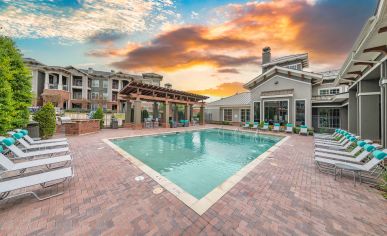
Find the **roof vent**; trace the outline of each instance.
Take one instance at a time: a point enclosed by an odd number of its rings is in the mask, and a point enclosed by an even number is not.
[[[88,73],[91,74],[93,73],[93,68],[89,67],[88,69]]]
[[[166,88],[170,88],[168,89],[172,88],[172,84],[171,83],[168,83],[164,84],[165,89]]]

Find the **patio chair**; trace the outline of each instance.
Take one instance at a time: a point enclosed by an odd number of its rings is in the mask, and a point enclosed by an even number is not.
[[[352,135],[352,134],[348,132],[343,130],[339,130],[334,136],[331,136],[331,135],[327,137],[321,137],[321,135],[314,136],[316,137],[314,138],[322,141],[337,141],[337,138],[339,142],[341,140],[347,135]]]
[[[331,140],[315,138],[315,142],[331,144],[338,144],[343,142],[347,140],[345,139],[350,137],[353,136],[355,136],[349,133],[345,133],[344,135],[343,133],[343,136],[338,137],[338,140]]]
[[[339,143],[323,143],[315,142],[315,146],[324,148],[328,148],[336,150],[346,150],[350,146],[357,141],[357,138],[349,135],[347,136],[346,136],[343,142]]]
[[[341,135],[341,133],[339,133],[343,130],[339,129],[335,129],[334,133],[330,134],[321,134],[317,133],[315,134],[315,138],[320,139],[334,140],[337,136]]]
[[[73,168],[69,167],[65,167],[67,168],[63,168],[55,170],[22,177],[10,179],[5,180],[0,182],[0,200],[8,199],[24,195],[32,194],[36,198],[41,201],[60,195],[64,193],[63,191],[55,194],[52,194],[46,197],[40,197],[37,193],[32,191],[24,192],[10,196],[10,192],[32,186],[36,185],[40,185],[44,188],[50,187],[64,182],[74,176]]]
[[[370,140],[361,140],[356,142],[356,147],[350,152],[349,152],[345,150],[336,150],[328,147],[326,148],[315,148],[315,152],[332,153],[332,154],[348,156],[355,156],[358,152],[362,150],[363,146],[367,144],[371,144],[373,142]]]
[[[285,132],[288,133],[293,133],[293,124],[292,123],[288,123],[287,125],[286,123],[286,128]]]
[[[261,129],[264,130],[269,130],[269,123],[266,123],[266,121]]]
[[[359,172],[360,183],[364,178],[374,181],[379,178],[381,174],[385,169],[380,167],[378,172],[378,167],[380,163],[384,160],[387,154],[387,149],[382,150],[376,150],[372,152],[373,158],[367,162],[363,164],[364,163],[351,163],[343,161],[321,158],[315,160],[318,167],[321,172],[331,173],[336,175],[336,168],[339,164],[350,168],[340,168],[347,170],[355,172]]]
[[[68,143],[66,141],[62,142],[49,143],[39,144],[30,144],[25,140],[23,138],[25,135],[21,132],[17,133],[13,132],[8,132],[12,137],[16,139],[16,141],[20,143],[26,150],[38,149],[42,149],[55,148],[64,147],[68,146]]]
[[[27,130],[17,129],[14,131],[18,132],[22,132],[24,134],[23,138],[28,142],[31,144],[42,144],[47,143],[64,142],[68,140],[65,138],[52,139],[42,140],[36,140],[32,138],[28,135],[28,131]]]
[[[302,135],[303,134],[308,135],[308,130],[306,129],[308,129],[306,125],[302,125],[301,127],[300,125],[300,129],[299,134]]]
[[[257,129],[259,124],[257,123],[259,122],[254,122],[252,128],[253,129]]]
[[[274,131],[279,132],[280,130],[280,124],[278,123],[274,123],[273,130]]]
[[[333,159],[343,161],[353,162],[357,162],[359,163],[362,161],[373,152],[376,148],[376,147],[370,144],[365,144],[363,148],[362,147],[363,151],[356,157],[353,156],[351,157],[343,155],[334,154],[328,153],[319,152],[315,152],[315,160],[318,161],[318,159],[322,158],[325,159]]]
[[[17,159],[28,158],[32,158],[40,156],[47,156],[47,155],[51,156],[62,153],[66,154],[70,151],[68,147],[63,148],[51,149],[41,150],[35,151],[25,152],[16,146],[14,145],[15,141],[16,140],[12,138],[8,138],[0,137],[0,140],[6,147],[8,149],[14,154],[14,158]]]
[[[3,154],[3,149],[0,145],[0,166],[2,166],[4,170],[4,171],[0,172],[0,176],[12,171],[18,171],[20,175],[21,174],[24,173],[26,169],[30,168],[39,167],[45,167],[49,169],[51,169],[51,164],[57,164],[62,163],[64,164],[60,166],[56,166],[55,168],[62,167],[66,166],[69,163],[71,163],[72,159],[70,155],[60,156],[49,158],[40,159],[15,163],[10,160],[5,156]]]
[[[241,127],[244,128],[250,128],[250,123],[249,122],[245,122],[245,124]]]

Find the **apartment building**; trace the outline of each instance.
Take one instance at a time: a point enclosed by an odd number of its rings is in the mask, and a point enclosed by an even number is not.
[[[34,59],[28,58],[23,59],[32,72],[32,89],[34,96],[34,106],[40,106],[49,101],[57,107],[64,109],[73,109],[75,108],[87,110],[95,110],[99,105],[105,109],[120,112],[124,111],[125,101],[119,99],[118,95],[119,91],[132,81],[139,81],[143,83],[160,86],[163,76],[153,73],[144,73],[141,75],[136,75],[113,71],[108,72],[95,70],[91,68],[87,69],[81,69],[70,66],[65,67],[53,66],[48,66]],[[169,83],[167,86],[171,86]]]

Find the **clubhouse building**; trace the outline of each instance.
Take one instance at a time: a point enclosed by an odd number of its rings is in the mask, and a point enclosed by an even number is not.
[[[262,52],[262,73],[244,85],[248,92],[237,94],[206,104],[205,118],[210,122],[228,122],[234,125],[238,125],[242,122],[258,122],[263,121],[271,123],[279,123],[283,124],[290,123],[312,127],[317,131],[325,131],[337,128],[345,129],[360,136],[365,139],[371,139],[380,142],[387,147],[387,94],[387,4],[386,0],[380,0],[374,15],[369,18],[355,42],[351,51],[341,69],[317,73],[305,71],[309,64],[308,54],[298,54],[272,59],[270,47],[264,48]]]

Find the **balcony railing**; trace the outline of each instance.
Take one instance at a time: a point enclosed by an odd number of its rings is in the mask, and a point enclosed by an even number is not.
[[[58,84],[49,84],[48,87],[50,89],[58,89]]]

